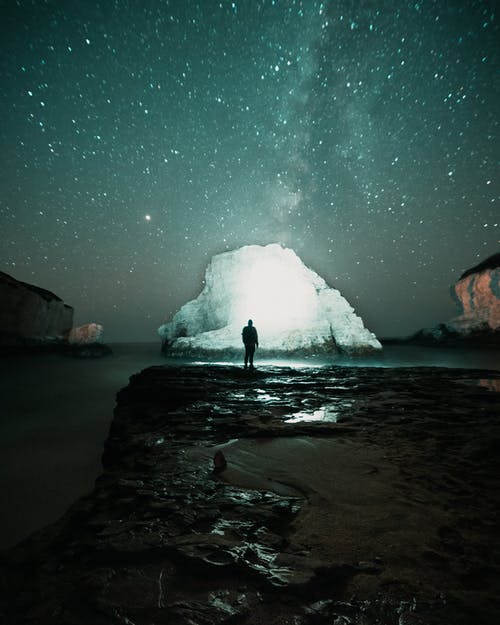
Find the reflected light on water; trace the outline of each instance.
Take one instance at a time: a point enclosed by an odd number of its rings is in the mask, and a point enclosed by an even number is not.
[[[338,412],[328,407],[320,407],[322,408],[309,412],[302,411],[295,413],[290,417],[284,420],[285,423],[292,424],[302,422],[324,422],[337,423]]]
[[[261,389],[257,389],[256,391],[258,395],[258,400],[266,402],[271,401],[280,401],[280,397],[275,395],[271,395],[265,391]]]
[[[311,362],[296,360],[277,359],[275,360],[266,359],[259,362],[254,369],[258,370],[260,368],[264,369],[267,367],[278,367],[301,368],[319,368],[333,365],[333,362]],[[188,364],[199,366],[215,365],[222,366],[230,366],[236,368],[243,368],[242,364],[233,360],[206,360],[190,361]]]
[[[346,367],[407,367],[434,366],[450,368],[461,368],[496,370],[500,369],[498,350],[479,348],[456,348],[433,347],[413,345],[384,345],[383,352],[367,357],[353,357],[328,355],[304,358],[290,354],[290,358],[282,357],[264,357],[257,349],[255,363],[257,368],[274,367],[306,368],[308,369],[337,366]],[[238,368],[242,367],[242,363],[238,358],[214,354],[214,359],[207,357],[185,358],[165,358],[164,362],[172,364],[223,365]]]

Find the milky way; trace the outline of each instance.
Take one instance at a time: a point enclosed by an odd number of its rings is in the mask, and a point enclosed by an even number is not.
[[[204,268],[213,254],[247,244],[279,242],[289,247],[351,302],[371,330],[382,336],[404,334],[447,319],[455,313],[448,289],[463,271],[499,249],[498,114],[500,107],[500,34],[493,1],[335,1],[249,0],[236,2],[104,0],[100,2],[20,0],[2,3],[0,72],[2,89],[1,122],[0,270],[53,291],[76,308],[76,322],[102,322],[108,339],[155,339],[155,329],[187,300],[200,292]]]

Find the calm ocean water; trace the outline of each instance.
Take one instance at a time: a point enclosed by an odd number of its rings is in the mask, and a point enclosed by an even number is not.
[[[117,391],[127,385],[129,376],[151,365],[166,364],[157,344],[112,344],[114,355],[98,360],[77,360],[54,354],[0,360],[0,455],[2,459],[0,477],[0,549],[8,548],[32,532],[58,519],[78,497],[92,490],[94,481],[101,471],[100,458],[111,420]],[[483,349],[450,349],[410,346],[387,346],[381,356],[367,359],[346,359],[338,363],[348,366],[441,366],[458,368],[500,369],[499,351]],[[323,364],[317,360],[291,363],[296,364]]]

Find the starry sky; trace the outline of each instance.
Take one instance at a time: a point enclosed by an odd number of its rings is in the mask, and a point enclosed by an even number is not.
[[[75,307],[75,323],[102,322],[106,340],[156,340],[156,328],[201,290],[204,270],[212,255],[244,245],[278,242],[294,249],[304,262],[340,291],[378,336],[401,336],[450,318],[456,312],[448,290],[462,272],[500,249],[499,181],[500,35],[494,1],[478,0],[197,0],[3,0],[1,4],[0,105],[0,269],[16,278],[47,288]]]

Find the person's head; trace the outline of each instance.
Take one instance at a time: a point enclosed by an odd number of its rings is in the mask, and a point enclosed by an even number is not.
[[[253,322],[250,318],[248,321],[248,326],[252,326],[253,324]]]

